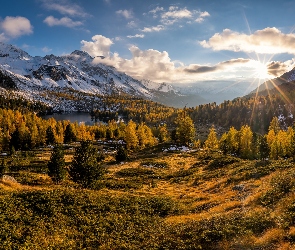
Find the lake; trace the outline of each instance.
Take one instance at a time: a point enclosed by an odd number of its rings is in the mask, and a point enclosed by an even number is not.
[[[73,123],[76,122],[80,123],[83,122],[87,125],[93,125],[94,123],[95,122],[91,120],[91,115],[88,113],[77,112],[74,112],[70,113],[63,113],[61,114],[55,113],[51,115],[46,115],[41,117],[44,119],[48,119],[52,117],[53,118],[57,121],[66,120],[68,120]]]

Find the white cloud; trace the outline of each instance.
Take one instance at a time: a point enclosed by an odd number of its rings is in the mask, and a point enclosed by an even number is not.
[[[162,7],[157,6],[156,8],[148,12],[149,14],[153,14],[153,17],[156,18],[158,17],[158,13],[157,15],[158,12],[163,12],[164,10],[164,8]]]
[[[137,23],[134,21],[130,21],[129,23],[128,21],[127,27],[132,28],[133,28],[137,27]]]
[[[174,19],[191,18],[192,16],[192,12],[185,8],[181,9],[180,9],[177,7],[173,6],[168,9],[171,10],[162,14],[162,18],[165,19],[171,18]]]
[[[0,35],[0,40],[5,41],[7,41],[13,38],[16,38],[24,35],[28,35],[33,33],[33,27],[28,19],[24,17],[19,16],[15,17],[7,16],[0,24],[0,29],[2,32]]]
[[[289,60],[284,62],[276,61],[268,62],[266,65],[268,74],[273,76],[276,77],[280,76],[286,72],[289,71],[294,68],[295,64],[294,58],[293,60]]]
[[[254,52],[264,54],[277,54],[284,53],[295,54],[295,34],[285,34],[275,27],[271,28],[268,27],[262,30],[258,30],[250,35],[242,33],[235,32],[229,29],[225,29],[222,33],[217,33],[211,37],[208,41],[201,41],[200,43],[203,47],[207,48],[211,48],[216,51],[224,50],[228,50],[238,52],[242,51],[245,52]]]
[[[84,51],[88,52],[90,55],[95,56],[103,56],[108,57],[110,54],[110,47],[113,43],[111,39],[108,38],[101,35],[96,35],[92,37],[92,41],[89,42],[84,40],[81,41],[82,47],[80,48]]]
[[[115,12],[117,13],[117,14],[122,16],[127,19],[131,19],[133,16],[133,14],[131,10],[119,10]]]
[[[51,49],[46,46],[42,48],[42,51],[46,53],[50,52],[51,51],[53,50]]]
[[[143,38],[146,36],[143,34],[137,34],[133,36],[129,35],[126,37],[131,38]]]
[[[206,11],[204,12],[199,12],[199,16],[198,17],[195,21],[199,23],[202,23],[203,22],[205,17],[209,17],[211,15]]]
[[[120,37],[115,37],[114,40],[117,41],[121,41],[124,40]]]
[[[43,3],[46,9],[50,10],[54,10],[64,15],[77,16],[79,16],[84,17],[89,16],[79,5],[71,3],[66,0],[57,1],[53,1],[43,0]]]
[[[144,32],[158,32],[165,29],[166,28],[162,25],[156,25],[158,26],[150,27],[143,27],[145,28],[141,31]]]
[[[165,25],[172,25],[177,22],[184,20],[188,23],[192,23],[193,19],[195,22],[202,23],[205,19],[205,18],[210,16],[209,12],[205,11],[195,10],[190,10],[186,7],[182,8],[173,5],[168,8],[167,12],[163,7],[159,7],[159,6],[152,10],[148,12],[148,14],[152,14],[154,18],[156,18],[160,16],[160,22]]]
[[[83,23],[79,21],[74,21],[70,18],[66,17],[64,17],[60,19],[54,18],[53,16],[49,16],[45,18],[43,22],[47,24],[47,25],[51,27],[54,26],[63,26],[71,28],[77,27],[83,25]]]
[[[149,12],[149,13],[156,14],[157,12],[164,11],[164,8],[162,7],[157,6],[156,8],[150,11]]]

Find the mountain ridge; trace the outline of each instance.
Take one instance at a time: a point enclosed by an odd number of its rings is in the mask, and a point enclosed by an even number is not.
[[[171,94],[178,97],[178,94],[171,85],[164,83],[158,83],[147,80],[138,80],[131,77],[111,66],[106,65],[102,63],[94,64],[93,61],[94,57],[90,56],[87,52],[76,50],[67,55],[58,56],[51,54],[43,57],[39,56],[31,56],[26,52],[15,46],[0,42],[0,71],[2,76],[12,79],[14,86],[8,88],[16,93],[31,100],[37,100],[45,103],[50,106],[54,106],[57,100],[49,100],[44,97],[48,97],[48,92],[54,91],[58,92],[62,91],[67,93],[77,91],[91,95],[113,95],[127,94],[129,95],[160,102],[164,99],[169,100]],[[1,93],[5,92],[8,87],[4,83],[2,78]],[[72,109],[67,111],[73,111]]]

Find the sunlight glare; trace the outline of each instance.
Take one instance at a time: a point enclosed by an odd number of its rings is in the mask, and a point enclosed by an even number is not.
[[[255,78],[264,79],[270,78],[269,74],[268,73],[267,66],[261,62],[258,62],[257,65],[257,67],[256,67],[254,75],[255,75]]]

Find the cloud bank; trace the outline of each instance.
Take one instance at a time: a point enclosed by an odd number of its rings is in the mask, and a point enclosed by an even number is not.
[[[217,33],[212,36],[208,41],[204,40],[199,43],[205,48],[210,48],[216,51],[226,50],[238,52],[254,52],[262,54],[280,54],[282,53],[295,54],[295,34],[285,34],[275,27],[271,28],[268,27],[262,30],[258,30],[250,35],[233,31],[229,29],[225,29],[222,33]]]
[[[70,18],[66,17],[64,17],[60,19],[54,18],[53,16],[49,16],[45,18],[43,22],[47,24],[47,25],[51,27],[56,26],[64,26],[70,28],[78,27],[79,26],[83,25],[83,23],[79,21],[74,21]]]
[[[213,80],[211,79],[221,80],[230,78],[235,79],[238,73],[246,75],[253,74],[258,67],[261,67],[261,63],[255,60],[240,58],[221,62],[215,65],[207,65],[191,64],[187,66],[180,62],[172,60],[166,51],[160,51],[152,49],[142,50],[138,47],[134,45],[129,46],[129,50],[131,54],[131,58],[129,59],[122,58],[118,53],[111,53],[110,48],[114,41],[101,35],[97,35],[92,37],[92,41],[81,41],[81,49],[87,52],[94,57],[93,64],[102,63],[116,67],[119,71],[123,72],[137,79],[149,79],[158,82],[172,82],[177,83],[181,82],[188,83],[205,80]],[[105,56],[104,60],[99,56]]]

